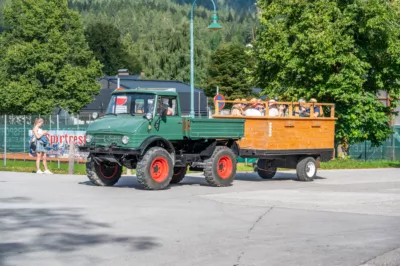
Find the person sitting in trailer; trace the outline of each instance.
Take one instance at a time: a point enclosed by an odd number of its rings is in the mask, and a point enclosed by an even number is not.
[[[306,117],[310,117],[310,107],[307,107],[304,99],[300,99],[299,102],[299,107],[296,107],[295,112],[294,110],[295,116]],[[317,101],[315,98],[311,98],[313,99],[310,99],[310,103],[313,103],[314,112],[313,117],[317,117],[321,114],[320,107],[314,104],[318,102]]]
[[[299,102],[299,105],[294,108],[293,112],[293,116],[300,117],[305,117],[307,112],[307,109],[305,100],[301,98],[298,102]]]
[[[262,116],[261,112],[256,108],[257,106],[257,99],[254,98],[250,100],[250,104],[249,105],[246,109],[245,112],[245,116]]]
[[[240,104],[241,99],[236,99],[235,98],[234,103],[231,110],[231,115],[234,116],[243,116],[243,113],[242,104]]]
[[[313,99],[310,99],[310,103],[313,103],[314,108],[314,112],[313,117],[317,117],[321,116],[321,113],[320,106],[316,105],[317,101],[315,98],[311,98]],[[308,109],[308,112],[310,116],[310,112],[309,110],[311,109]]]
[[[271,99],[269,102],[269,116],[271,117],[275,117],[279,116],[279,112],[277,107],[276,102],[274,99]]]
[[[265,105],[263,104],[261,99],[257,99],[257,102],[256,109],[260,111],[262,114],[263,116],[265,113]]]

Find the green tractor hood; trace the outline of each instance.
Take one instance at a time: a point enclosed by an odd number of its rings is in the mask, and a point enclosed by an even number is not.
[[[145,119],[141,116],[137,116],[133,117],[127,113],[123,115],[117,115],[119,116],[109,115],[99,119],[90,124],[87,130],[87,134],[105,133],[122,134],[132,134],[136,132],[139,128],[145,124],[148,124],[148,120]]]

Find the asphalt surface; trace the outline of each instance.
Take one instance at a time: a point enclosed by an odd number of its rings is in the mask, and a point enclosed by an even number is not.
[[[180,184],[163,191],[145,191],[140,189],[134,177],[123,177],[116,187],[96,187],[91,185],[84,176],[22,174],[4,172],[0,173],[0,265],[169,265],[214,265],[218,266],[251,265],[369,265],[400,265],[400,169],[374,170],[319,171],[316,182],[306,183],[296,181],[294,172],[279,173],[276,179],[269,181],[260,180],[255,174],[239,174],[233,186],[225,188],[210,188],[200,175],[189,176]]]

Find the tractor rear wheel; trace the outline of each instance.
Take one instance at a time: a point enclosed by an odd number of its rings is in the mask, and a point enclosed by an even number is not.
[[[174,169],[174,173],[173,175],[170,183],[173,184],[177,184],[181,182],[184,178],[187,172],[187,167],[175,167]]]
[[[204,175],[207,182],[212,186],[219,187],[223,187],[231,185],[235,178],[236,174],[237,165],[236,164],[236,156],[233,151],[229,148],[224,146],[217,146],[211,158],[205,161]]]

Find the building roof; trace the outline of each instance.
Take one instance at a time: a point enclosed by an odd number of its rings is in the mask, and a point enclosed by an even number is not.
[[[119,94],[132,93],[149,94],[154,94],[166,96],[177,96],[177,93],[174,91],[169,91],[153,90],[149,90],[131,89],[127,89],[123,90],[117,90],[112,93],[113,94]]]
[[[179,81],[163,80],[152,80],[138,79],[141,77],[138,75],[131,75],[127,76],[120,76],[120,86],[127,89],[153,88],[175,88],[177,92],[190,92],[190,86],[187,84]],[[118,82],[116,77],[112,76],[107,76],[103,78],[113,83],[117,84]],[[198,88],[194,88],[195,93],[202,92],[204,91]]]

